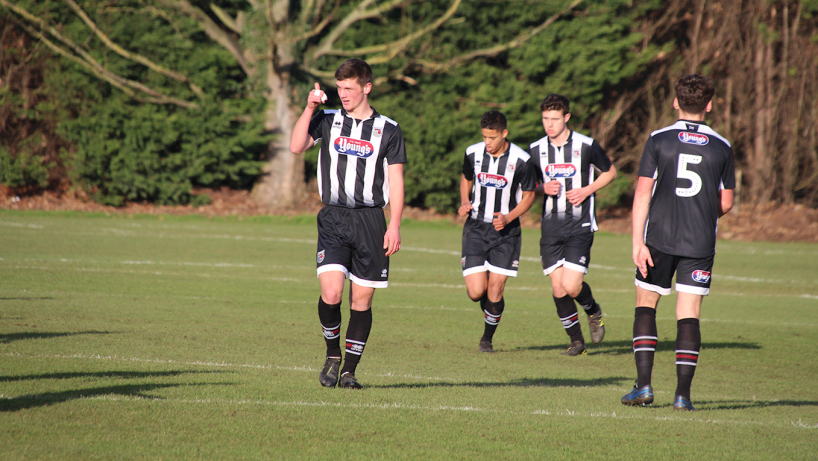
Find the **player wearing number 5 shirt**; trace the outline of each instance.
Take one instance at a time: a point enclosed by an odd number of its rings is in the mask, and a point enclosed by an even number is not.
[[[674,108],[678,111],[679,119],[675,124],[653,132],[647,142],[641,160],[633,207],[633,259],[636,266],[636,306],[633,330],[633,347],[637,371],[637,380],[634,389],[620,400],[627,405],[650,405],[654,399],[651,378],[655,348],[657,343],[656,310],[660,297],[671,293],[671,281],[675,272],[678,295],[676,309],[677,326],[676,347],[677,386],[673,406],[676,410],[694,410],[690,398],[690,387],[697,364],[701,342],[699,319],[702,300],[709,292],[715,251],[717,220],[732,208],[735,180],[733,155],[730,143],[704,123],[706,113],[711,111],[714,88],[709,78],[690,74],[676,82]]]

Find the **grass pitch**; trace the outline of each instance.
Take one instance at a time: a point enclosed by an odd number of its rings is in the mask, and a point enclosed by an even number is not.
[[[658,314],[659,344],[654,372],[656,402],[652,408],[623,408],[618,399],[632,387],[635,374],[631,349],[633,278],[629,236],[597,234],[588,279],[605,314],[607,337],[584,357],[560,356],[569,341],[555,313],[549,282],[538,264],[538,232],[524,231],[520,275],[506,284],[506,310],[494,341],[495,355],[476,351],[484,323],[479,308],[466,297],[459,264],[461,229],[446,223],[405,223],[402,229],[403,250],[391,260],[390,288],[376,291],[373,329],[357,374],[365,389],[360,392],[322,388],[316,379],[325,351],[318,321],[314,217],[213,220],[196,217],[139,217],[0,211],[0,459],[814,459],[818,432],[818,245],[719,242],[711,295],[705,299],[702,317],[702,351],[691,397],[699,412],[679,413],[671,410],[674,388],[675,294],[662,300]],[[588,337],[587,320],[581,314],[584,333]],[[344,325],[350,315],[344,300]]]

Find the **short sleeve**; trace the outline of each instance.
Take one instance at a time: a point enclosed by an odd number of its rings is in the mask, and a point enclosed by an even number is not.
[[[591,145],[590,152],[590,163],[592,164],[602,172],[606,172],[610,170],[612,163],[610,159],[606,154],[599,143],[595,139]]]
[[[390,165],[394,164],[407,163],[407,157],[405,147],[405,143],[400,125],[395,125],[389,140],[387,147],[387,151],[385,156],[388,164]]]
[[[313,139],[315,143],[321,140],[323,136],[323,124],[324,120],[329,116],[323,109],[313,116],[310,122],[308,129],[308,133]]]
[[[535,190],[538,184],[538,178],[535,172],[539,170],[530,161],[520,161],[518,164],[518,169],[517,173],[520,174],[520,185],[523,191],[531,191]]]
[[[638,176],[653,178],[658,167],[658,153],[653,136],[651,136],[646,143],[642,156],[638,172]]]
[[[464,156],[464,160],[462,172],[463,176],[469,181],[474,181],[474,167],[473,158],[467,151]]]
[[[734,165],[734,158],[732,150],[729,146],[727,160],[724,167],[721,178],[721,189],[735,189],[736,185]]]

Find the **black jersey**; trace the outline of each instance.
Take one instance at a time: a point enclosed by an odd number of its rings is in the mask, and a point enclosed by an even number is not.
[[[322,140],[318,161],[317,175],[319,191],[323,203],[350,208],[385,207],[389,200],[389,185],[387,165],[407,162],[403,136],[398,123],[380,114],[373,109],[373,114],[368,119],[360,121],[349,116],[345,110],[321,110],[311,120],[308,131],[316,143]]]
[[[533,191],[536,187],[536,179],[528,165],[529,155],[522,149],[510,142],[506,151],[496,158],[485,152],[485,141],[467,147],[462,172],[466,179],[474,182],[470,198],[472,206],[471,218],[477,220],[488,223],[493,221],[495,212],[499,212],[505,215],[515,208],[522,198],[522,191]],[[510,225],[519,225],[519,219],[515,219]]]
[[[679,120],[675,124],[653,132],[645,145],[638,175],[655,179],[645,231],[645,243],[662,252],[673,255],[702,259],[715,253],[716,232],[720,206],[720,189],[735,189],[734,159],[730,143],[703,122]]]
[[[598,230],[595,214],[595,194],[591,194],[580,206],[573,206],[566,197],[566,191],[591,185],[595,178],[595,167],[602,172],[608,172],[613,164],[599,144],[592,138],[572,131],[564,144],[560,146],[553,145],[546,136],[531,144],[529,150],[531,161],[540,182],[558,180],[562,185],[560,194],[555,196],[545,194],[541,226],[543,235],[557,235],[594,232]]]

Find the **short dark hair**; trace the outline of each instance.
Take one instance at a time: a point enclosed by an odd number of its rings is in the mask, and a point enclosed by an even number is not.
[[[704,112],[708,103],[712,100],[715,90],[713,83],[709,78],[694,74],[681,77],[675,84],[676,97],[681,110],[689,114],[699,114]]]
[[[339,66],[335,73],[336,80],[356,79],[360,86],[363,87],[368,83],[372,83],[372,78],[373,76],[371,68],[365,61],[354,58],[345,61]]]
[[[481,120],[481,129],[489,129],[493,130],[502,131],[507,129],[507,120],[504,114],[500,112],[495,110],[491,110],[484,113]]]
[[[563,115],[570,113],[570,105],[569,100],[565,96],[553,93],[549,93],[540,105],[541,112],[553,110],[561,111]]]

